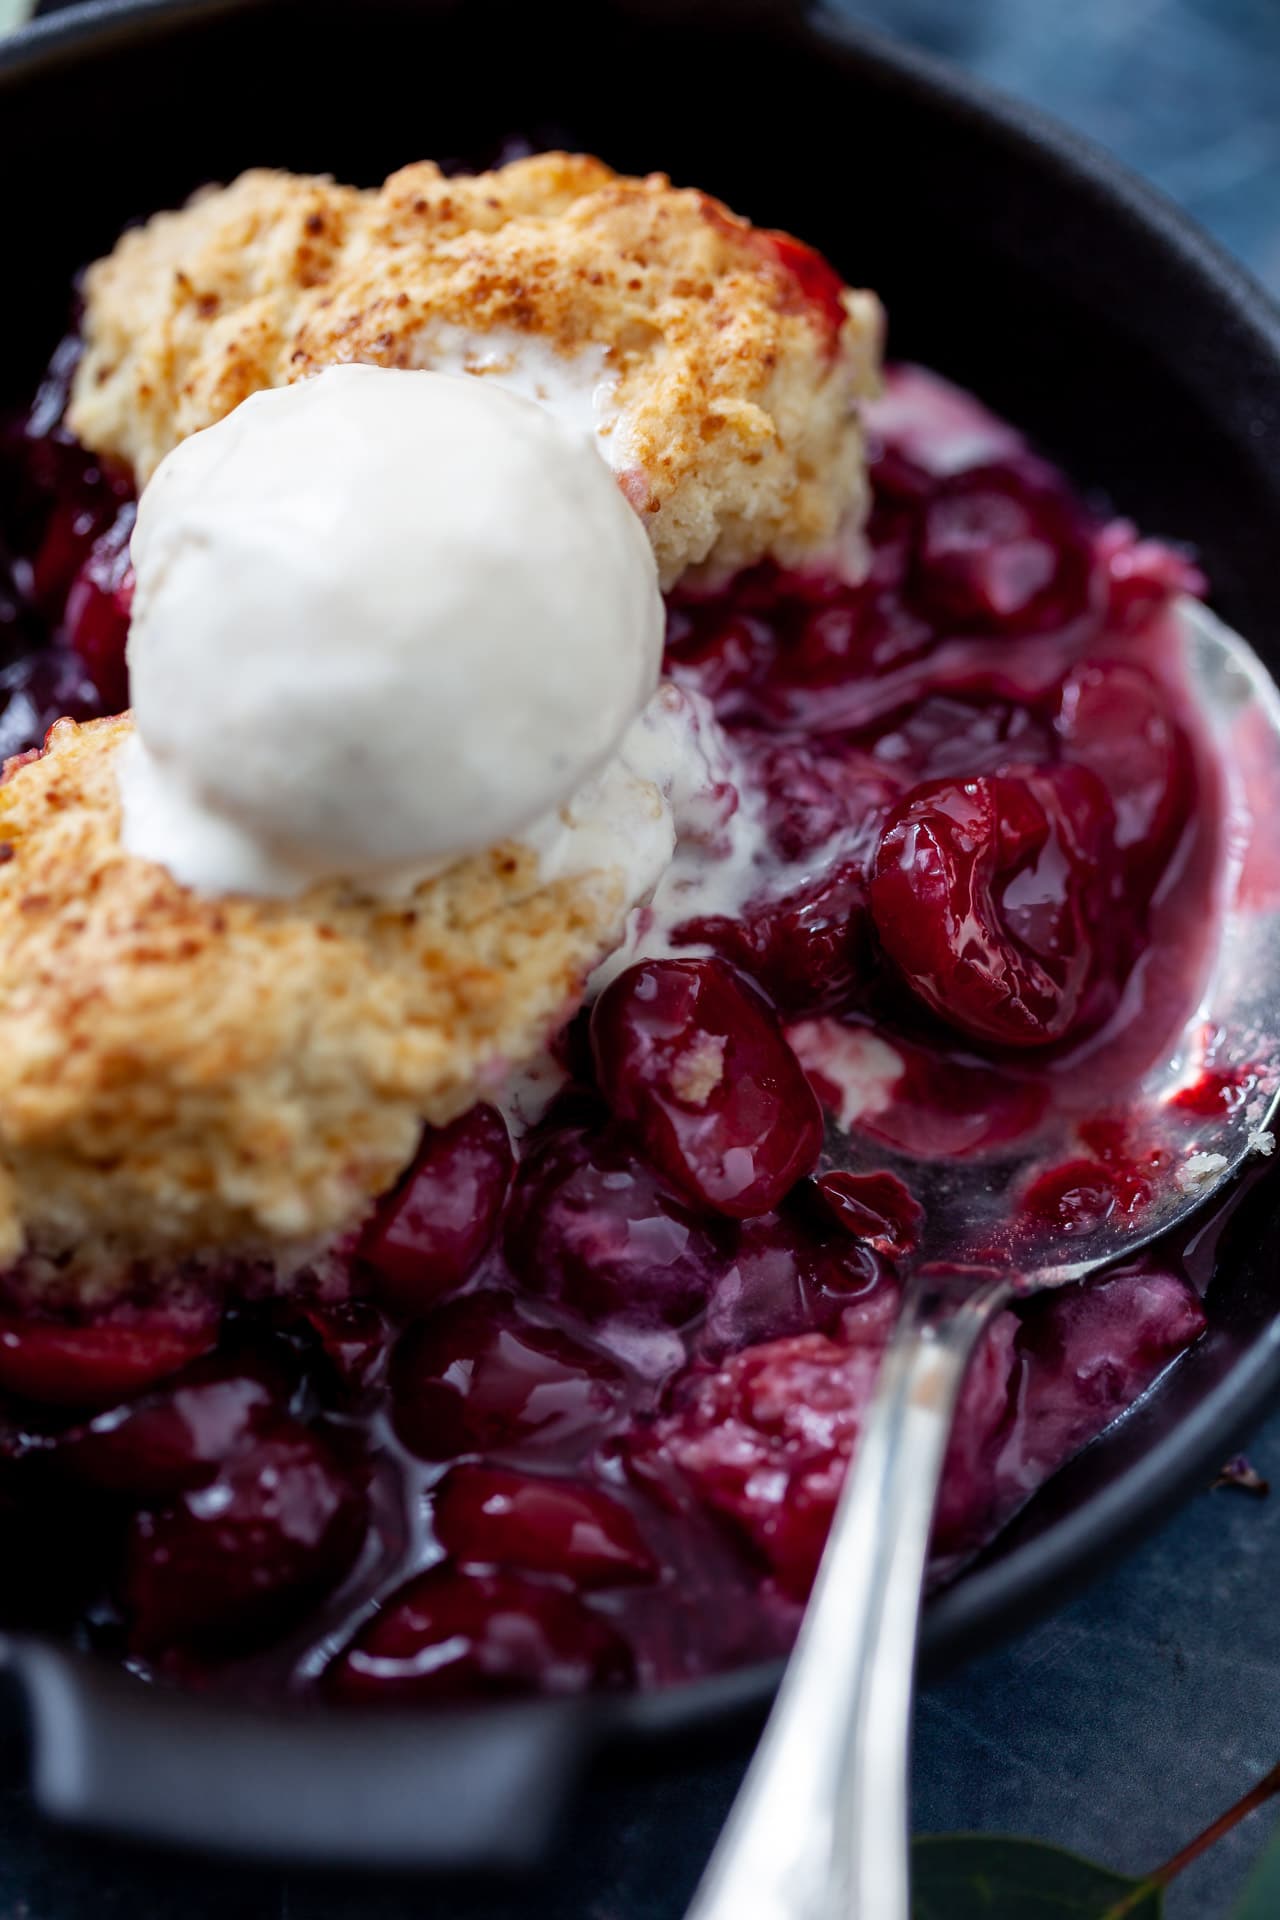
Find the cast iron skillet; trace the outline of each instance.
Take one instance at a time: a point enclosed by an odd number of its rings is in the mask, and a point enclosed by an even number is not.
[[[1100,487],[1150,529],[1195,541],[1209,568],[1219,609],[1280,666],[1280,581],[1273,536],[1280,519],[1280,316],[1257,287],[1160,198],[1057,125],[797,0],[347,0],[101,0],[43,22],[0,49],[0,176],[10,181],[0,333],[5,401],[23,394],[61,330],[72,271],[110,245],[122,224],[251,164],[273,164],[367,183],[420,156],[480,159],[510,130],[584,145],[629,172],[661,168],[719,194],[759,221],[796,230],[887,300],[895,355],[921,358],[972,387],[1034,434],[1084,485]],[[121,1673],[32,1638],[0,1645],[29,1717],[34,1796],[50,1814],[156,1839],[306,1860],[450,1867],[526,1863],[543,1852],[578,1771],[598,1752],[744,1729],[770,1697],[777,1669],[761,1667],[637,1700],[485,1708],[450,1715],[261,1713],[143,1687]],[[976,1567],[928,1610],[923,1651],[931,1668],[1028,1620],[1148,1526],[1222,1458],[1280,1381],[1280,1307],[1270,1285],[1280,1186],[1262,1181],[1233,1222],[1212,1300],[1212,1330],[1161,1389],[1054,1481]]]

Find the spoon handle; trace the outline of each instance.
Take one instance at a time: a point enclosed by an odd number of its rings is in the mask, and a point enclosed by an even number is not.
[[[936,1495],[960,1388],[977,1339],[1009,1295],[1007,1282],[987,1280],[969,1298],[937,1310],[929,1289],[918,1281],[910,1288],[882,1365],[853,1468],[847,1477],[809,1607],[767,1727],[689,1913],[688,1920],[909,1920],[908,1773],[914,1662],[923,1578]]]

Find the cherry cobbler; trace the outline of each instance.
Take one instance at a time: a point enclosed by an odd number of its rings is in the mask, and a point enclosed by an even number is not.
[[[909,366],[877,376],[879,309],[797,240],[753,228],[704,195],[546,154],[469,178],[414,165],[373,192],[258,171],[131,232],[86,274],[81,322],[2,444],[0,910],[0,1622],[58,1627],[146,1674],[374,1703],[664,1684],[775,1654],[790,1644],[924,1221],[911,1167],[984,1156],[1068,1126],[1075,1146],[1006,1203],[1065,1235],[1107,1215],[1140,1215],[1160,1159],[1126,1120],[1126,1096],[1191,1017],[1218,906],[1221,782],[1182,683],[1177,601],[1203,587],[1190,559],[1091,509],[1021,437],[956,388]],[[135,499],[166,453],[249,398],[347,362],[475,374],[579,413],[649,535],[667,603],[666,653],[635,791],[669,824],[674,850],[658,881],[627,885],[621,862],[558,873],[518,839],[466,856],[392,899],[330,880],[285,899],[199,892],[123,844],[117,767],[133,736],[126,659]],[[1203,1332],[1206,1273],[1168,1246],[997,1318],[966,1382],[934,1533],[935,1579],[971,1559],[1046,1477],[1125,1409]],[[1208,1065],[1181,1103],[1190,1148],[1199,1112],[1250,1097],[1245,1077],[1215,1075]]]

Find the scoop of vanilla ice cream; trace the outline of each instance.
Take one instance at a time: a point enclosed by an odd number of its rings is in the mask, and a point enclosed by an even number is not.
[[[121,773],[125,844],[197,888],[288,894],[324,877],[396,885],[512,836],[554,810],[603,769],[659,681],[664,616],[650,543],[588,435],[539,406],[478,378],[349,365],[252,398],[169,453],[142,494],[132,548],[137,583],[128,653],[136,733]]]

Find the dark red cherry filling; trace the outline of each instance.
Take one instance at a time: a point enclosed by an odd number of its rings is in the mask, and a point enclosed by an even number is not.
[[[506,1124],[493,1107],[478,1105],[443,1129],[428,1128],[411,1167],[397,1187],[381,1201],[360,1245],[360,1258],[372,1270],[379,1297],[402,1313],[424,1312],[435,1300],[455,1290],[468,1278],[493,1236],[512,1178],[513,1156]]]
[[[1018,637],[1066,626],[1085,612],[1094,568],[1094,552],[1089,529],[1079,508],[1052,473],[1025,462],[974,467],[944,478],[930,493],[919,519],[911,573],[911,600],[943,630]]]
[[[700,1220],[689,1204],[632,1153],[615,1131],[572,1126],[552,1127],[532,1143],[520,1169],[506,1223],[505,1259],[527,1292],[565,1305],[591,1323],[611,1318],[680,1326],[698,1316],[724,1259],[717,1223]]]
[[[913,993],[947,1024],[995,1046],[1036,1047],[1062,1040],[1097,1016],[1095,996],[1111,975],[1116,862],[1113,809],[1099,779],[1082,767],[1066,764],[1049,768],[1022,767],[1002,775],[930,783],[915,789],[890,816],[876,858],[869,896],[879,941]]]
[[[329,1671],[329,1688],[339,1697],[358,1704],[511,1696],[533,1693],[566,1694],[625,1685],[634,1680],[634,1660],[621,1634],[570,1592],[511,1572],[466,1572],[443,1566],[417,1578],[382,1606]]]
[[[815,1163],[823,1129],[817,1102],[766,1001],[749,982],[719,961],[650,961],[626,970],[598,999],[591,1020],[592,1046],[600,1088],[612,1111],[653,1165],[711,1211],[740,1219],[770,1211]]]
[[[436,1538],[456,1562],[511,1566],[530,1572],[559,1575],[581,1590],[655,1579],[659,1567],[627,1507],[605,1491],[568,1480],[523,1474],[507,1469],[465,1464],[454,1469],[437,1490],[432,1508]]]
[[[404,1331],[393,1354],[390,1377],[392,1417],[398,1439],[424,1460],[447,1460],[462,1454],[581,1452],[602,1434],[624,1398],[624,1383],[618,1365],[562,1330],[525,1319],[510,1294],[484,1291],[450,1303]]]
[[[1033,1141],[1048,1119],[1073,1123],[1080,1147],[1009,1195],[1002,1231],[1080,1233],[1103,1217],[1138,1216],[1162,1167],[1118,1115],[1145,1065],[1174,1041],[1198,995],[1193,932],[1209,926],[1219,796],[1177,673],[1173,597],[1203,585],[1186,557],[1095,518],[1005,425],[919,370],[906,369],[870,411],[872,502],[865,578],[761,564],[723,584],[684,584],[669,597],[668,674],[712,705],[734,769],[717,805],[763,827],[748,883],[668,929],[676,954],[629,965],[551,1046],[570,1086],[516,1143],[488,1104],[424,1133],[412,1164],[355,1235],[276,1297],[255,1268],[144,1275],[110,1312],[80,1312],[56,1267],[0,1276],[0,1623],[63,1628],[147,1673],[291,1694],[317,1683],[335,1700],[429,1702],[667,1684],[784,1650],[809,1587],[912,1261],[929,1233],[909,1169],[913,1160],[975,1159]],[[967,1381],[934,1528],[934,1578],[952,1575],[1059,1464],[1131,1403],[1202,1331],[1205,1317],[1174,1246],[999,1318]],[[131,490],[75,447],[59,424],[77,345],[67,344],[27,420],[0,434],[0,755],[36,750],[52,720],[124,705]],[[784,300],[840,328],[840,281],[789,235],[762,234]],[[1189,1130],[1255,1084],[1211,1065],[1175,1108]],[[192,1307],[158,1306],[171,1277]]]
[[[158,1312],[140,1314],[122,1312],[114,1317],[87,1324],[68,1323],[56,1318],[12,1315],[0,1318],[0,1392],[41,1404],[86,1408],[106,1406],[167,1376],[210,1348],[216,1337],[216,1325],[210,1312],[182,1316]]]
[[[280,1632],[347,1572],[360,1550],[366,1526],[364,1487],[322,1433],[282,1414],[260,1418],[207,1482],[180,1493],[170,1504],[140,1508],[129,1527],[120,1594],[131,1647],[144,1654],[222,1652],[256,1645]]]

